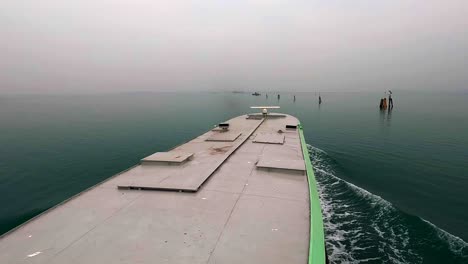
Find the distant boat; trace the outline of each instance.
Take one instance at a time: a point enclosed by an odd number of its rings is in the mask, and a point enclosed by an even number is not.
[[[260,96],[261,94],[257,92],[256,92],[251,95],[255,96]]]

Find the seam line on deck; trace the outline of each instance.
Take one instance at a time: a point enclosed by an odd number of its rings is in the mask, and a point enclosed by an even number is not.
[[[67,249],[72,246],[79,241],[88,234],[99,226],[100,226],[106,222],[120,212],[125,209],[132,205],[136,200],[140,198],[143,194],[139,194],[136,198],[132,200],[126,205],[122,207],[114,212],[109,216],[99,223],[94,226],[83,234],[73,241],[68,245],[52,256],[50,259],[52,259],[56,257],[66,250]]]
[[[247,134],[245,139],[241,139],[241,143],[240,141],[237,145],[234,145],[234,147],[229,153],[216,167],[212,172],[198,187],[196,191],[197,192],[202,188],[205,183],[206,182],[215,174],[234,153],[244,145],[257,130],[266,120],[266,118],[262,118],[258,125],[256,126]]]
[[[205,189],[205,191],[209,191],[218,192],[229,194],[243,194],[244,196],[248,196],[259,197],[276,199],[285,200],[291,201],[304,202],[308,203],[308,200],[304,200],[292,198],[281,197],[265,195],[253,194],[248,194],[240,192],[233,192],[220,190],[210,189]]]
[[[227,226],[238,203],[238,202],[243,194],[244,191],[247,185],[245,183],[235,202],[225,223],[221,232],[216,241],[215,245],[210,253],[208,260],[205,262],[208,263],[210,262],[212,256],[218,245],[221,238],[224,233],[225,229]],[[249,179],[256,168],[257,167],[253,166],[249,174],[249,176],[246,180],[247,183]],[[260,124],[251,134],[252,135],[255,130],[257,130],[265,120],[264,118],[263,120]],[[261,152],[260,153],[262,154],[265,147],[263,147]],[[245,141],[246,142],[248,139]]]

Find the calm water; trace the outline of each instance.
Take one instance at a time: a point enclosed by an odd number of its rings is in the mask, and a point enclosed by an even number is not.
[[[333,263],[468,263],[468,222],[468,116],[468,93],[421,93],[395,92],[395,109],[390,112],[380,112],[377,107],[381,93],[322,93],[324,102],[320,108],[315,93],[296,94],[297,99],[294,103],[291,95],[283,94],[279,102],[271,93],[269,99],[242,94],[222,93],[145,93],[84,96],[0,96],[0,233],[3,233],[67,198],[135,164],[143,157],[157,151],[163,151],[203,133],[214,124],[249,111],[249,105],[281,105],[282,111],[296,116],[302,121],[316,171],[325,219],[328,252]]]

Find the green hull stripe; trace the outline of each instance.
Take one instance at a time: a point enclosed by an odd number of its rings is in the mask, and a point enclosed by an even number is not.
[[[309,155],[303,132],[302,126],[300,123],[299,128],[299,132],[303,154],[305,161],[306,166],[309,189],[310,199],[310,234],[309,253],[308,264],[325,264],[326,260],[325,254],[325,249],[324,232],[322,215],[320,202],[316,184],[315,176]]]

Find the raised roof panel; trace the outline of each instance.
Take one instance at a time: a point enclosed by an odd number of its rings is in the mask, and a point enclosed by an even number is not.
[[[297,160],[277,159],[260,159],[257,164],[257,168],[279,169],[288,170],[301,171],[305,171],[306,169],[304,160]]]
[[[183,163],[179,166],[139,166],[131,176],[121,178],[116,185],[120,189],[162,190],[174,191],[197,192],[200,187],[229,157],[235,150],[243,144],[258,127],[262,124],[263,120],[249,121],[245,122],[245,115],[241,117],[231,120],[231,125],[235,127],[239,131],[216,132],[210,131],[205,134],[208,139],[201,141],[191,141],[178,147],[169,153],[194,153],[190,162]],[[233,143],[209,142],[212,141],[229,141],[236,141]],[[220,135],[216,137],[212,136]]]
[[[157,152],[141,160],[142,163],[148,163],[157,162],[155,163],[161,162],[165,162],[179,164],[184,162],[190,159],[194,154],[195,153],[181,152]]]
[[[258,143],[277,144],[284,144],[285,137],[283,134],[275,133],[261,133],[257,134],[253,141],[254,143]]]

